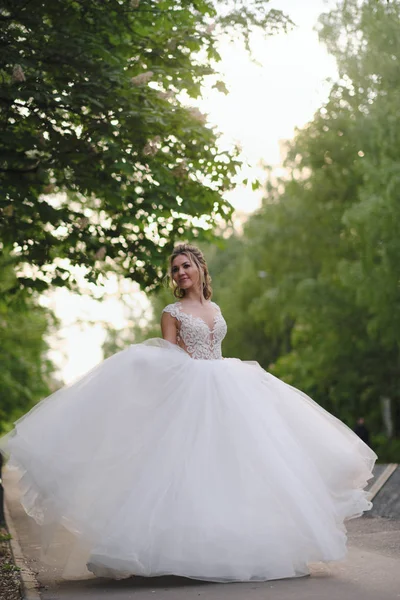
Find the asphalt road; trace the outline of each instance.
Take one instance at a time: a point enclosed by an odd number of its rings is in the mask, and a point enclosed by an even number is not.
[[[68,548],[69,538],[66,533],[59,548],[60,553],[52,566],[41,561],[39,527],[24,512],[18,501],[18,491],[12,472],[6,472],[5,481],[7,503],[27,565],[35,572],[40,585],[40,595],[43,600],[142,600],[146,599],[159,600],[247,600],[389,600],[400,599],[400,520],[365,517],[348,522],[349,540],[349,552],[346,560],[336,563],[311,565],[311,576],[297,579],[271,581],[260,583],[241,583],[219,584],[202,582],[175,577],[146,578],[136,577],[121,581],[90,578],[79,580],[65,580],[61,578],[64,548]]]

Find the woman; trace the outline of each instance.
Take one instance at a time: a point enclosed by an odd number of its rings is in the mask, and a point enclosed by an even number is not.
[[[177,302],[166,307],[162,315],[163,340],[149,340],[112,356],[73,385],[60,390],[21,419],[5,443],[13,461],[23,473],[25,492],[22,500],[26,509],[40,524],[64,524],[89,550],[88,569],[98,576],[122,577],[170,574],[214,581],[257,581],[306,575],[309,562],[339,560],[346,554],[345,520],[360,515],[372,506],[363,490],[370,476],[376,455],[348,428],[299,391],[265,372],[258,364],[222,358],[221,343],[228,329],[220,310],[211,300],[210,278],[204,257],[196,247],[184,244],[176,247],[170,259],[170,274]]]

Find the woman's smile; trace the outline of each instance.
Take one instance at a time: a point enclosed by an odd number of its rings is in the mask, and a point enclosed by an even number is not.
[[[176,284],[187,293],[188,289],[193,289],[198,287],[200,282],[200,274],[197,267],[189,260],[187,255],[183,254],[179,254],[173,261],[171,271],[172,277]]]

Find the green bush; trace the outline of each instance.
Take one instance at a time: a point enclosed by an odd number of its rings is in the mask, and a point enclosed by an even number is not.
[[[378,457],[378,462],[383,463],[400,463],[400,439],[388,439],[384,434],[372,435],[372,446],[373,450],[377,453]]]

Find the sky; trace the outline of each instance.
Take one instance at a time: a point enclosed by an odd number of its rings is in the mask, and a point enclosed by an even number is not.
[[[275,0],[270,7],[282,9],[297,24],[289,33],[267,38],[260,34],[254,35],[251,44],[255,62],[250,60],[245,50],[236,44],[226,44],[222,50],[223,59],[220,68],[230,93],[226,96],[214,90],[206,94],[201,106],[208,115],[210,122],[217,125],[227,144],[237,140],[243,149],[243,157],[250,167],[243,169],[243,175],[255,179],[264,175],[260,162],[279,167],[281,160],[281,142],[293,137],[296,127],[301,127],[312,118],[315,111],[326,99],[329,89],[326,79],[337,77],[336,62],[319,42],[314,28],[320,14],[336,4],[334,0]],[[247,190],[241,186],[227,196],[236,209],[247,213],[255,210],[260,203],[262,192],[252,193],[250,184]]]
[[[282,142],[293,137],[296,128],[304,126],[327,97],[329,86],[327,79],[337,77],[335,61],[319,43],[317,34],[313,29],[320,14],[336,4],[333,0],[277,0],[270,5],[287,13],[296,24],[292,32],[266,38],[260,34],[253,36],[251,43],[254,61],[250,59],[245,49],[238,44],[224,43],[221,47],[222,60],[218,67],[230,93],[226,96],[214,90],[206,90],[198,107],[208,115],[209,123],[217,126],[222,135],[221,144],[228,147],[234,143],[240,143],[244,165],[239,180],[246,178],[250,180],[263,177],[261,162],[271,165],[276,169],[280,167]],[[43,303],[52,308],[61,321],[58,332],[50,338],[51,349],[50,357],[60,369],[59,378],[69,384],[102,360],[101,347],[105,336],[104,321],[119,329],[125,326],[127,313],[119,298],[121,293],[139,320],[148,308],[148,302],[135,284],[111,279],[107,286],[106,299],[101,302],[96,300],[97,290],[88,285],[81,296],[73,294],[64,289],[58,289],[43,298]],[[251,186],[238,185],[227,196],[241,218],[255,210],[260,204],[262,192],[251,192]]]

